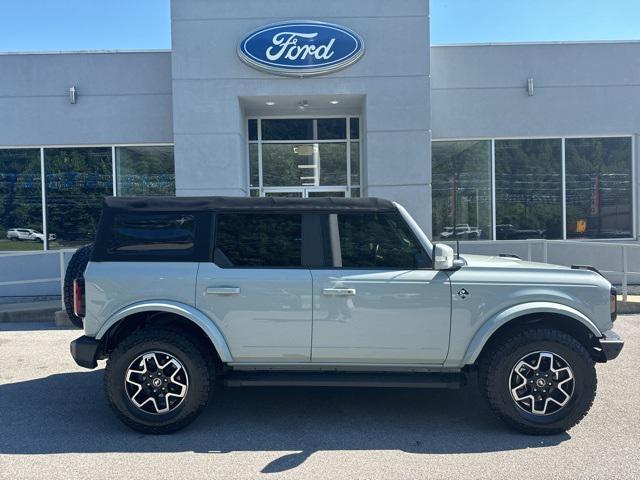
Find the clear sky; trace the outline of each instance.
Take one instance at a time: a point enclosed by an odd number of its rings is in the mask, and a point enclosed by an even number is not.
[[[640,0],[431,0],[431,40],[433,44],[444,43],[603,40],[640,40]],[[169,0],[0,0],[0,51],[50,51],[112,49],[170,49],[170,23]]]

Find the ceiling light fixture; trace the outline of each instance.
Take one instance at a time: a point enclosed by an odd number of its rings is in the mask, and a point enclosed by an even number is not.
[[[336,105],[340,103],[340,101],[338,100],[331,100],[329,103],[333,105]]]
[[[268,106],[272,106],[275,105],[275,102],[273,101],[267,101],[264,103]]]

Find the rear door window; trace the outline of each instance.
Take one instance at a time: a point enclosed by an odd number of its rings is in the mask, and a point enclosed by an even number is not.
[[[196,237],[196,223],[194,215],[178,213],[136,213],[134,214],[118,214],[113,217],[112,232],[106,246],[106,254],[118,256],[136,256],[165,257],[179,259],[192,256]]]
[[[214,263],[223,268],[246,267],[261,268],[294,268],[302,266],[302,218],[301,214],[237,213],[224,213],[217,215],[217,221],[215,231],[215,237]]]
[[[332,242],[339,242],[339,248],[332,248],[333,254],[333,263],[335,267],[351,268],[410,269],[431,268],[431,261],[424,250],[400,215],[393,213],[364,213],[362,214],[330,214],[330,227],[334,233],[337,228],[338,234],[332,233]]]

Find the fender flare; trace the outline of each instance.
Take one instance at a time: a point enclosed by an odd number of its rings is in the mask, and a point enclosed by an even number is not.
[[[597,337],[601,337],[602,334],[592,321],[582,313],[573,308],[562,304],[551,302],[528,302],[507,308],[492,317],[476,332],[469,345],[464,356],[463,365],[469,365],[475,363],[487,342],[498,329],[512,320],[520,316],[536,313],[551,313],[561,315],[575,319],[588,329],[591,333]]]
[[[234,361],[227,343],[222,333],[215,323],[207,316],[199,310],[188,305],[177,302],[157,301],[153,300],[134,303],[117,311],[105,322],[96,335],[96,340],[101,340],[108,331],[121,320],[133,314],[154,311],[159,311],[176,314],[189,320],[198,326],[207,336],[216,350],[222,362],[228,363]]]

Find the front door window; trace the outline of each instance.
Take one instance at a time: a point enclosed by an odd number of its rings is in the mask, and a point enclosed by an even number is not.
[[[251,196],[280,196],[297,197],[342,196],[349,197],[360,196],[360,134],[359,119],[355,117],[338,117],[340,118],[296,119],[252,119],[248,120],[249,144],[249,179]]]

